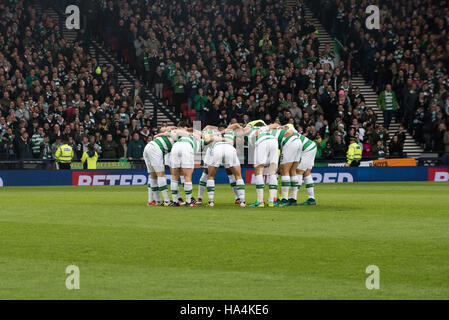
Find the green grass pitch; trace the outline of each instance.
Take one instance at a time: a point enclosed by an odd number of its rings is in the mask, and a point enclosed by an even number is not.
[[[0,299],[449,299],[449,183],[411,182],[405,183],[316,184],[317,207],[241,208],[233,204],[233,193],[228,185],[216,186],[216,207],[184,208],[146,207],[147,187],[12,187],[0,189]],[[380,269],[380,290],[368,290],[365,286],[367,265],[377,265]],[[80,268],[80,290],[68,290],[65,285],[67,266],[73,264]],[[247,186],[247,203],[255,200],[255,186]],[[306,200],[306,191],[300,189],[300,200]]]

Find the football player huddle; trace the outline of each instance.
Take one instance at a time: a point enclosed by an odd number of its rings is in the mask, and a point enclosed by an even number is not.
[[[214,207],[215,183],[215,177],[220,167],[224,167],[228,176],[229,182],[235,197],[235,204],[245,207],[245,186],[242,176],[240,163],[236,147],[245,144],[248,148],[248,154],[254,167],[254,177],[257,199],[250,207],[267,207],[297,205],[297,193],[304,181],[308,196],[307,200],[299,205],[315,205],[314,185],[311,173],[317,149],[315,142],[309,139],[300,133],[290,124],[283,126],[275,123],[267,125],[263,120],[255,120],[243,127],[237,123],[230,125],[226,128],[209,125],[200,130],[189,127],[184,122],[180,122],[178,126],[162,127],[152,141],[146,145],[143,155],[149,175],[148,196],[148,205],[177,206],[196,207],[203,204],[203,195],[207,190],[208,206]],[[192,195],[192,177],[195,165],[195,160],[202,154],[203,171],[199,181],[197,200]],[[169,193],[165,171],[165,166],[169,166],[171,175],[170,182],[171,199]],[[278,198],[278,175],[281,175],[281,198]],[[267,183],[269,194],[268,201],[264,201],[264,192]],[[180,185],[184,188],[185,202],[180,195]]]

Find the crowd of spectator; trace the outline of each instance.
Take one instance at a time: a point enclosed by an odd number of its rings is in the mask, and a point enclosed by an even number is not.
[[[302,132],[318,144],[318,158],[329,160],[344,158],[351,137],[355,137],[364,150],[364,157],[402,156],[406,129],[435,150],[449,146],[449,137],[444,123],[449,105],[449,98],[445,93],[447,83],[446,60],[449,45],[438,49],[427,57],[408,50],[410,36],[404,26],[396,37],[404,50],[401,56],[392,56],[386,48],[397,50],[397,42],[388,47],[380,35],[388,32],[367,32],[357,19],[351,17],[351,27],[361,32],[349,32],[340,60],[330,45],[321,50],[316,28],[304,18],[304,9],[300,0],[291,10],[285,10],[285,2],[276,0],[210,1],[157,0],[152,2],[132,0],[78,0],[83,20],[76,41],[72,44],[63,39],[59,24],[44,14],[39,15],[27,0],[16,0],[0,4],[0,131],[1,135],[0,154],[9,159],[51,158],[63,135],[68,136],[79,158],[90,143],[94,144],[100,157],[106,159],[141,159],[143,147],[158,128],[144,108],[146,86],[173,108],[173,112],[189,121],[200,120],[204,123],[223,126],[235,121],[246,123],[256,118],[269,122],[292,123]],[[413,116],[411,123],[406,121],[401,132],[390,138],[388,124],[376,126],[376,114],[366,105],[364,96],[351,83],[351,74],[361,72],[383,92],[387,81],[391,83],[400,107],[395,115],[406,119],[406,97],[398,88],[397,76],[402,75],[405,84],[415,85],[419,102],[422,94],[429,101],[420,109],[424,115]],[[119,82],[113,65],[101,66],[89,53],[89,44],[92,39],[98,40],[109,50],[116,53],[121,62],[129,67],[137,79],[131,92]],[[349,6],[343,5],[343,16],[350,16],[350,10],[359,13],[363,2],[351,2]],[[366,47],[365,40],[374,45],[373,53],[360,52],[357,59],[351,51]],[[424,43],[424,49],[447,39],[432,35]],[[438,122],[439,140],[436,133],[427,131],[429,115],[433,125]],[[415,80],[414,67],[418,76],[431,73],[437,80],[436,86],[431,78]],[[417,33],[425,35],[420,23],[412,38],[412,47]],[[381,19],[382,28],[395,31],[393,27],[382,25],[390,20]],[[441,106],[432,103],[438,94]],[[425,63],[414,63],[416,59],[427,59]],[[428,10],[431,15],[441,4]],[[448,21],[441,20],[445,28]]]
[[[442,154],[448,151],[448,137],[444,138],[449,124],[449,80],[448,76],[449,60],[449,6],[446,0],[418,0],[414,1],[404,0],[379,0],[372,2],[364,0],[308,0],[309,4],[319,16],[328,30],[342,42],[341,56],[350,74],[363,74],[368,83],[379,93],[383,92],[389,83],[397,99],[397,107],[392,110],[398,122],[403,123],[406,129],[425,150]],[[380,10],[380,29],[367,30],[365,21],[372,12],[366,13],[366,8],[374,3]],[[387,113],[387,124],[393,114]]]
[[[92,12],[92,16],[84,17],[88,24],[98,12],[108,17],[92,36],[98,35],[103,44],[117,53],[119,59],[130,67],[160,99],[165,99],[176,114],[189,120],[200,120],[204,123],[225,126],[232,121],[246,123],[253,119],[258,118],[271,122],[293,123],[312,140],[322,137],[321,143],[329,144],[332,150],[336,146],[335,136],[341,136],[344,151],[328,155],[328,159],[344,157],[351,136],[357,137],[361,143],[366,140],[369,145],[377,142],[372,140],[376,119],[374,112],[365,106],[365,100],[358,88],[353,88],[344,63],[337,60],[332,47],[328,45],[320,52],[320,43],[316,36],[316,28],[305,19],[303,7],[300,2],[290,10],[286,10],[283,3],[276,1],[251,1],[218,3],[214,1],[201,1],[195,2],[158,0],[148,7],[142,2],[110,1],[102,7],[89,2],[87,12]]]
[[[91,18],[86,16],[85,21],[91,21],[98,11],[109,18],[93,33],[125,63],[151,88],[157,97],[166,101],[177,115],[215,125],[227,125],[232,119],[244,123],[257,117],[270,122],[293,123],[309,137],[315,140],[319,137],[324,150],[327,143],[334,152],[327,157],[342,157],[335,138],[339,134],[346,149],[350,136],[356,136],[360,144],[366,148],[365,153],[377,155],[379,147],[374,133],[378,130],[387,132],[394,113],[398,122],[405,116],[400,107],[396,110],[386,110],[384,128],[377,128],[375,112],[365,105],[365,100],[358,88],[352,88],[351,75],[362,73],[369,79],[383,77],[383,71],[372,72],[373,61],[379,56],[383,57],[383,48],[372,47],[372,52],[358,53],[365,39],[374,45],[375,35],[363,30],[355,18],[352,22],[361,32],[350,36],[360,38],[358,42],[347,36],[347,32],[336,31],[337,35],[343,35],[348,46],[344,46],[339,60],[330,44],[321,50],[316,28],[304,18],[303,4],[298,0],[295,7],[286,11],[284,2],[266,0],[262,1],[176,1],[158,0],[148,7],[144,2],[130,1],[109,1],[97,7],[93,1],[88,2]],[[386,155],[404,156],[403,147],[404,139],[400,135],[399,142],[392,148],[393,138],[382,142]],[[379,92],[384,90],[388,82],[393,83],[393,89],[397,91],[396,82],[385,77],[377,81]],[[426,144],[426,149],[439,151],[437,138]],[[347,6],[337,0],[336,6],[345,10],[356,10],[354,2]],[[415,136],[419,142],[429,136],[418,129]],[[405,121],[405,128],[413,134],[418,125],[411,126]],[[398,93],[398,105],[403,104],[403,95]],[[436,138],[438,134],[430,134],[431,139]]]
[[[75,160],[80,158],[90,143],[94,144],[97,152],[103,159],[142,159],[142,151],[146,141],[151,138],[155,127],[149,114],[145,112],[144,105],[145,93],[139,81],[135,81],[133,89],[129,90],[117,80],[117,75],[112,65],[100,66],[94,57],[89,55],[81,38],[73,44],[67,42],[63,37],[58,23],[45,14],[39,15],[28,1],[15,0],[0,4],[0,158],[4,160],[41,159],[52,159],[64,135],[69,138],[69,144],[75,149]]]

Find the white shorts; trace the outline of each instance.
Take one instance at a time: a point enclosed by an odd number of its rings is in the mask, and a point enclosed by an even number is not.
[[[208,167],[212,160],[211,156],[211,152],[212,148],[211,147],[207,147],[203,160],[203,168],[207,168]]]
[[[155,172],[163,172],[165,171],[164,160],[164,156],[162,151],[159,147],[150,143],[145,146],[145,148],[143,154],[144,160],[147,167],[147,169],[148,173]]]
[[[226,168],[234,167],[237,166],[241,166],[237,154],[236,149],[232,145],[228,144],[219,144],[213,148],[210,154],[211,160],[208,164],[212,167],[218,167],[222,166]]]
[[[187,142],[176,142],[173,146],[170,154],[171,154],[170,160],[171,164],[171,168],[177,168],[194,169],[194,152],[192,146]]]
[[[300,154],[301,148],[301,144],[299,139],[292,140],[294,139],[292,138],[283,146],[280,160],[280,164],[284,164],[288,163],[299,162],[301,153]]]
[[[261,142],[255,147],[254,154],[254,166],[256,167],[261,165],[265,165],[276,164],[277,166],[278,160],[278,143],[276,139],[268,139]]]
[[[300,162],[297,169],[302,170],[312,169],[314,165],[315,158],[317,150],[316,146],[315,148],[309,151],[305,151],[301,152],[301,155]]]

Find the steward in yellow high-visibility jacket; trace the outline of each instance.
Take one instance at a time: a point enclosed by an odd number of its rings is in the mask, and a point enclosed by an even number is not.
[[[84,169],[96,169],[97,167],[97,165],[98,155],[94,148],[94,145],[90,144],[88,146],[88,150],[83,153],[81,160]]]
[[[360,161],[362,157],[362,149],[360,145],[359,145],[354,137],[350,138],[350,142],[351,140],[347,153],[347,166],[356,167],[360,166]]]
[[[65,139],[63,139],[63,144],[57,149],[55,154],[55,158],[59,165],[59,169],[64,170],[70,170],[71,168],[71,163],[74,156],[74,152],[72,147],[67,144],[69,140]]]

